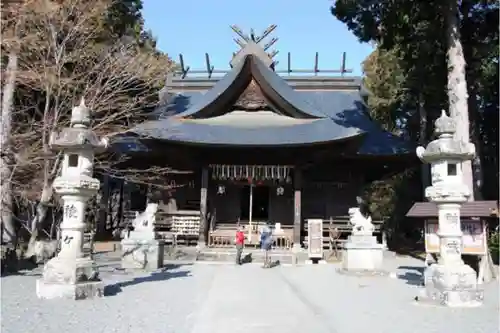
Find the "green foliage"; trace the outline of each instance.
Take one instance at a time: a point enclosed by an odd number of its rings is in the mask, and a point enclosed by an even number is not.
[[[365,84],[372,95],[367,98],[374,118],[382,122],[384,127],[389,130],[396,128],[415,142],[428,142],[432,135],[432,123],[439,115],[441,109],[447,109],[448,102],[447,91],[447,68],[446,63],[447,41],[444,16],[446,6],[454,4],[446,1],[381,1],[375,2],[368,0],[353,1],[349,0],[337,0],[331,10],[332,14],[343,23],[363,42],[375,42],[378,48],[364,62]],[[498,123],[499,103],[498,88],[499,78],[498,49],[499,2],[489,0],[468,0],[457,2],[460,16],[460,32],[467,66],[466,71],[469,96],[469,105],[472,139],[480,155],[485,179],[492,179],[484,183],[483,192],[485,199],[498,199]]]
[[[361,42],[375,43],[378,48],[363,62],[364,84],[369,92],[367,100],[372,117],[380,122],[385,129],[408,138],[416,144],[424,144],[432,140],[434,120],[439,116],[440,110],[448,108],[447,84],[447,39],[444,15],[447,6],[454,5],[454,1],[403,1],[337,0],[331,8],[331,13],[348,27]],[[498,200],[498,168],[499,60],[499,2],[490,0],[467,0],[457,2],[460,16],[460,31],[466,65],[466,77],[469,96],[468,105],[471,124],[471,137],[480,158],[484,181],[482,188],[483,199]],[[366,190],[365,195],[380,215],[391,216],[391,228],[398,229],[397,223],[403,221],[406,212],[413,202],[422,200],[422,182],[420,172],[413,171],[395,176],[383,182],[372,183]],[[498,234],[492,239],[498,243]]]
[[[499,232],[492,232],[488,240],[488,247],[490,251],[493,261],[497,266],[499,262],[500,241],[500,236]]]
[[[404,101],[405,93],[403,87],[406,77],[400,66],[396,50],[387,51],[378,47],[373,53],[368,56],[363,63],[363,71],[365,75],[363,79],[363,84],[370,93],[367,98],[367,102],[373,119],[378,121],[386,130],[395,133],[400,128],[398,121],[401,111],[401,106]]]

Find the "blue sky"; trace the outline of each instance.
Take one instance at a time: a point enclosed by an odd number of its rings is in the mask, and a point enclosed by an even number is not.
[[[185,64],[194,69],[205,69],[205,52],[209,53],[212,65],[217,69],[227,69],[232,53],[240,49],[233,39],[236,35],[228,26],[236,24],[245,32],[249,32],[252,27],[258,35],[273,23],[278,26],[266,41],[273,36],[280,38],[273,47],[281,52],[275,57],[279,61],[278,69],[287,69],[287,52],[291,52],[292,68],[299,69],[313,69],[315,52],[319,52],[319,69],[339,69],[343,52],[347,53],[347,68],[354,70],[354,75],[361,75],[361,63],[372,50],[371,45],[359,43],[343,24],[335,19],[328,11],[333,1],[323,0],[295,1],[277,0],[254,0],[250,1],[220,0],[184,0],[178,1],[156,0],[145,0],[143,13],[147,28],[151,29],[158,42],[159,48],[178,61],[178,53],[183,53]]]

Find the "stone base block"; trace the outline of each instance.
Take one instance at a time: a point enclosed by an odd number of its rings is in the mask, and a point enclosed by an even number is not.
[[[95,281],[98,279],[98,270],[95,262],[88,257],[82,257],[78,258],[70,257],[64,257],[58,256],[50,260],[44,265],[43,272],[43,280],[46,284],[65,285],[75,285],[82,282]]]
[[[354,234],[349,236],[348,235],[348,240],[347,244],[352,244],[350,245],[356,244],[359,246],[369,246],[373,245],[376,246],[378,245],[376,236],[374,236],[370,234]]]
[[[52,299],[56,298],[75,299],[75,300],[88,298],[101,297],[103,294],[104,285],[98,278],[98,271],[94,261],[87,257],[76,258],[72,257],[55,257],[46,263],[43,270],[43,277],[36,282],[36,292],[38,297],[44,299]]]
[[[121,264],[123,269],[140,269],[152,271],[163,267],[164,261],[164,240],[149,240],[125,239],[121,241],[122,255],[122,259]]]
[[[104,293],[104,285],[102,281],[87,281],[74,284],[52,283],[48,283],[41,279],[36,280],[36,293],[38,298],[45,299],[71,299],[76,300],[98,298],[102,297]]]
[[[349,271],[381,271],[383,267],[383,246],[379,244],[361,243],[352,243],[348,242],[345,246],[342,257],[342,269]]]
[[[421,302],[450,307],[476,307],[482,305],[483,295],[483,291],[478,288],[477,284],[476,273],[471,267],[462,263],[448,264],[450,265],[436,264],[432,265],[424,272],[425,288],[417,298]]]
[[[142,240],[154,240],[157,238],[155,233],[154,230],[135,230],[130,232],[127,238],[127,239]]]
[[[429,305],[450,307],[457,308],[465,308],[478,307],[482,305],[484,294],[482,290],[436,290],[432,293],[430,293],[426,290],[422,290],[420,294],[416,299],[420,304]]]

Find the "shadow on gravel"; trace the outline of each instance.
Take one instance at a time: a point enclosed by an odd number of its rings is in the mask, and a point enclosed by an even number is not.
[[[246,264],[251,263],[253,262],[252,253],[249,253],[245,255],[241,260],[241,264]]]
[[[397,275],[398,279],[404,280],[408,285],[419,286],[423,286],[423,279],[424,267],[416,266],[400,266],[399,265],[398,270],[402,270],[406,271],[402,274]]]
[[[32,276],[41,276],[41,270],[38,268],[42,267],[30,259],[22,259],[20,260],[16,258],[11,260],[8,265],[2,266],[1,272],[1,276],[3,277],[11,275]]]
[[[169,270],[177,269],[183,267],[187,266],[191,266],[194,264],[190,263],[177,263],[179,264],[173,263],[168,263],[163,266],[162,271]]]
[[[180,267],[186,265],[168,265],[160,271],[151,273],[151,275],[143,277],[138,277],[128,281],[119,282],[111,285],[105,286],[104,292],[104,296],[114,296],[123,291],[122,288],[139,284],[144,283],[158,281],[164,281],[175,278],[182,278],[191,276],[191,272],[188,270],[172,272],[167,271],[167,269],[172,269]]]

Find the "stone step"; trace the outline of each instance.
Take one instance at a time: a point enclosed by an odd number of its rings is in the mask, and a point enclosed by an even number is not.
[[[236,262],[236,252],[232,251],[216,252],[209,251],[198,254],[197,261],[209,261]],[[242,257],[242,262],[262,263],[264,262],[265,254],[261,252],[243,252]],[[271,253],[270,257],[273,262],[279,261],[282,264],[293,264],[293,256],[290,254],[275,253]]]

